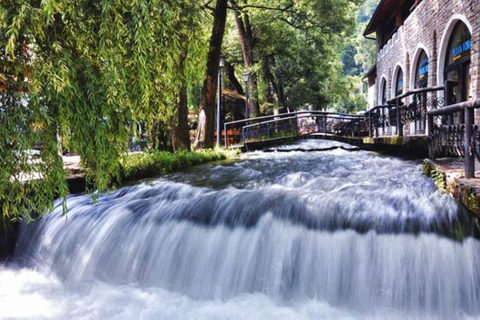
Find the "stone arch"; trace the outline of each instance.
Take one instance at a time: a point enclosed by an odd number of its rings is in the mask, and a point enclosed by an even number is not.
[[[443,85],[445,81],[445,77],[444,73],[445,69],[445,61],[447,58],[447,52],[450,38],[456,25],[459,21],[465,24],[469,31],[472,36],[474,35],[472,26],[468,19],[463,15],[459,14],[453,14],[447,23],[442,36],[440,44],[440,49],[438,54],[437,65],[437,85]],[[444,92],[440,90],[439,95],[443,97]]]

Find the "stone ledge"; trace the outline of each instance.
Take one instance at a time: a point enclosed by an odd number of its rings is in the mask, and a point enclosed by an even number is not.
[[[477,217],[480,217],[480,178],[476,178],[468,179],[464,178],[463,160],[461,159],[444,158],[435,160],[425,159],[424,162],[424,173],[435,180],[438,187],[453,196],[458,202],[462,204]],[[480,172],[476,172],[476,176],[480,176]]]
[[[389,136],[387,137],[369,137],[363,138],[363,144],[365,149],[383,152],[394,155],[405,156],[408,158],[417,159],[423,159],[428,157],[428,136],[404,136],[400,137],[396,136]]]

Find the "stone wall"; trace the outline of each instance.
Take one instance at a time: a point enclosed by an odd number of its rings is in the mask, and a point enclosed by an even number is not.
[[[377,54],[377,77],[376,84],[377,102],[381,101],[380,97],[382,77],[386,77],[387,85],[387,99],[394,98],[393,88],[398,68],[402,68],[404,75],[404,92],[414,89],[414,83],[415,71],[419,55],[421,49],[425,50],[430,61],[429,65],[428,86],[443,85],[443,69],[449,38],[456,21],[461,20],[471,28],[472,40],[470,72],[471,76],[470,92],[473,99],[480,98],[480,0],[423,0],[419,4],[393,36],[380,50]]]

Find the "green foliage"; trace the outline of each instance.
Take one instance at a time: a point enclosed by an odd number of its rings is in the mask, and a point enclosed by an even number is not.
[[[358,85],[362,83],[360,76],[350,76],[342,79],[344,88],[346,88],[345,92],[339,94],[339,98],[337,103],[335,104],[335,108],[338,112],[347,113],[355,113],[359,111],[365,111],[367,108],[367,102],[365,96],[362,91],[362,87]]]
[[[232,152],[224,152],[209,149],[211,150],[202,150],[193,152],[181,151],[177,153],[173,153],[153,150],[151,152],[135,154],[124,157],[121,162],[122,174],[123,181],[128,181],[157,176],[178,171],[196,165],[219,160],[225,159],[234,155]]]
[[[445,173],[435,168],[430,171],[430,177],[434,179],[435,181],[436,186],[440,189],[445,191],[446,189]]]
[[[366,0],[356,7],[356,26],[354,32],[351,33],[345,44],[342,56],[343,70],[343,75],[339,76],[338,80],[348,90],[338,93],[335,108],[337,111],[349,113],[367,109],[367,94],[363,86],[359,86],[362,82],[361,78],[374,66],[376,49],[375,40],[367,39],[362,35],[375,9],[378,4],[378,0]]]
[[[2,0],[0,6],[0,214],[8,220],[29,219],[50,211],[55,197],[65,198],[68,192],[61,153],[67,151],[79,154],[88,182],[101,191],[113,186],[125,172],[133,172],[121,159],[127,148],[129,138],[139,123],[146,123],[151,141],[159,148],[167,145],[172,128],[178,124],[177,107],[179,88],[186,84],[189,104],[194,108],[199,104],[212,21],[202,2],[182,0],[145,0],[53,1]],[[346,41],[355,28],[355,13],[359,0],[304,0],[300,1],[280,0],[238,0],[238,5],[249,15],[252,26],[255,60],[250,72],[257,74],[259,80],[258,93],[265,110],[276,108],[266,95],[271,85],[264,75],[266,57],[275,57],[269,68],[285,97],[284,102],[290,109],[305,108],[321,109],[341,101],[345,107],[354,100],[358,109],[360,99],[349,93],[353,88],[350,80],[343,75],[344,66],[340,59],[342,52],[348,51],[350,73],[355,74],[352,57],[363,53],[357,46],[356,54]],[[240,79],[242,57],[235,26],[230,21],[225,50]],[[144,159],[138,159],[138,166],[147,166],[147,171],[158,172],[197,161],[186,156],[179,161],[164,155],[161,171]],[[31,149],[39,149],[37,158],[32,158]],[[186,61],[180,59],[186,53]]]
[[[478,212],[480,208],[479,200],[476,193],[474,192],[470,192],[468,195],[467,199],[468,209],[477,213],[479,213]]]
[[[355,57],[357,54],[357,49],[352,45],[348,45],[344,50],[344,52],[341,58],[342,59],[343,67],[343,73],[348,76],[358,76],[362,74],[362,66],[356,62]]]
[[[378,0],[364,0],[364,2],[358,7],[356,19],[357,25],[354,33],[351,39],[352,44],[356,49],[356,53],[354,57],[356,65],[361,65],[362,69],[360,74],[363,75],[367,73],[375,64],[376,52],[376,41],[374,40],[365,38],[363,34],[379,2]]]
[[[285,96],[285,106],[292,110],[304,108],[320,109],[326,108],[328,104],[338,100],[339,92],[346,91],[344,83],[338,79],[343,77],[342,72],[343,67],[340,58],[345,40],[354,29],[355,13],[355,6],[358,1],[346,0],[320,1],[316,0],[293,1],[283,0],[270,1],[264,0],[256,1],[238,1],[240,6],[245,5],[243,11],[248,13],[252,26],[252,32],[254,36],[254,46],[255,65],[248,71],[259,75],[259,94],[261,104],[268,104],[264,109],[270,109],[265,92],[271,85],[264,75],[265,63],[264,57],[275,56],[275,64],[270,64],[269,67],[277,83],[283,88]],[[242,61],[238,37],[236,34],[234,20],[229,20],[230,30],[226,38],[226,51],[231,61]],[[237,64],[237,76],[239,79],[244,67]]]
[[[194,88],[201,80],[202,69],[197,67],[204,58],[205,46],[201,25],[206,21],[198,2],[158,0],[47,1],[5,0],[0,5],[0,101],[0,203],[3,216],[9,219],[32,218],[34,210],[40,215],[51,209],[54,197],[66,197],[67,186],[59,148],[80,154],[87,180],[100,190],[104,190],[118,180],[120,172],[119,156],[126,151],[128,139],[134,126],[130,122],[147,121],[166,133],[175,122],[178,87],[182,81],[188,81],[188,88]],[[188,50],[186,79],[179,76],[179,53]],[[39,161],[32,161],[28,151],[35,147],[40,149]]]
[[[376,52],[376,44],[375,40],[365,38],[363,35],[363,31],[366,29],[367,23],[363,23],[358,25],[356,34],[353,42],[356,48],[357,52],[354,57],[356,64],[361,65],[362,69],[361,75],[365,75],[375,64]]]
[[[378,4],[378,0],[366,0],[361,4],[357,6],[356,13],[356,26],[354,32],[351,33],[344,49],[342,57],[342,61],[344,65],[343,71],[346,76],[363,76],[375,65],[376,51],[376,44],[375,40],[365,38],[363,34],[374,11]]]

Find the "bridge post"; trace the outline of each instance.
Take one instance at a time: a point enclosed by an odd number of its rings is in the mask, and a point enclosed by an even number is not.
[[[369,130],[369,137],[371,138],[373,134],[372,121],[372,117],[371,112],[372,114],[371,110],[368,114]]]
[[[464,142],[465,164],[465,178],[474,178],[475,174],[474,158],[473,149],[472,151],[470,143],[473,129],[474,117],[474,109],[472,108],[466,107],[464,113],[465,130],[464,135]]]
[[[401,119],[400,114],[401,116],[400,109],[400,102],[399,104],[400,99],[396,99],[396,120],[397,132],[397,136],[403,136],[403,127],[401,121]]]
[[[324,115],[324,128],[323,126],[324,135],[328,134],[327,133],[327,117],[328,116]]]
[[[382,118],[382,129],[383,131],[382,133],[385,137],[385,108],[380,109],[383,111],[381,112]]]
[[[225,139],[224,144],[226,149],[228,146],[228,139],[227,126],[225,122],[224,124],[224,135]]]
[[[295,114],[295,120],[294,118],[295,124],[294,123],[295,129],[295,135],[293,136],[297,136],[299,135],[298,120],[298,114]]]

